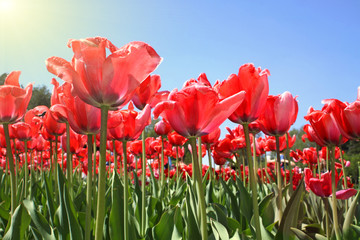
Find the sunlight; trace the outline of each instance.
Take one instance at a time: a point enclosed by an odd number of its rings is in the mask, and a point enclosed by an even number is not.
[[[7,12],[12,10],[14,6],[14,2],[11,0],[0,0],[0,12]]]

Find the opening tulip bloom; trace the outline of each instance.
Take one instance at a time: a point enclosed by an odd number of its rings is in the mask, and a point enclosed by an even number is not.
[[[220,83],[219,82],[215,83],[214,87],[219,94],[221,99],[226,98],[237,93],[241,91],[245,91],[246,93],[245,98],[236,110],[230,115],[229,119],[236,123],[250,123],[256,120],[260,115],[265,106],[267,97],[269,92],[268,75],[269,77],[270,73],[267,69],[262,70],[261,67],[255,68],[253,64],[249,63],[241,66],[239,69],[238,75],[234,74],[230,75],[227,80]]]
[[[14,123],[20,120],[24,115],[32,95],[32,89],[34,85],[30,84],[24,89],[21,88],[19,82],[19,77],[21,73],[20,71],[14,71],[9,74],[5,80],[4,85],[0,86],[0,123]]]
[[[239,106],[243,100],[245,95],[244,91],[238,93],[222,100],[219,100],[218,95],[214,89],[203,84],[193,83],[185,87],[179,91],[176,89],[171,92],[167,100],[157,104],[154,110],[154,115],[157,119],[160,114],[169,122],[173,129],[181,135],[187,137],[197,137],[211,133],[213,131],[221,125],[235,110]]]
[[[330,109],[328,104],[325,104],[322,110],[315,110],[311,107],[309,108],[308,113],[304,118],[310,122],[312,128],[316,134],[320,141],[320,142],[327,146],[338,146],[349,140],[342,136],[339,128],[336,122],[330,113]]]
[[[259,118],[259,122],[261,125],[261,130],[266,134],[272,136],[281,136],[285,134],[290,129],[291,125],[293,125],[296,120],[298,112],[298,104],[296,98],[293,97],[291,93],[286,91],[283,94],[275,96],[272,95],[268,96],[266,105],[263,112]]]
[[[321,174],[321,179],[313,177],[312,171],[308,168],[307,167],[304,171],[305,181],[307,189],[309,189],[315,194],[318,196],[323,197],[327,197],[331,196],[332,192],[331,172],[327,172],[323,174]],[[336,194],[336,199],[339,199],[344,200],[349,198],[357,193],[357,190],[350,188],[349,189],[345,189],[337,191]],[[339,180],[339,177],[337,173],[335,173],[336,177],[335,183],[336,187]]]
[[[128,103],[131,99],[135,90],[140,84],[161,62],[161,58],[152,47],[145,43],[141,42],[132,42],[120,48],[118,48],[105,38],[99,37],[94,38],[90,38],[78,40],[70,40],[67,45],[73,49],[74,55],[71,63],[59,57],[52,57],[46,60],[46,64],[48,71],[56,75],[66,81],[72,83],[74,87],[73,91],[85,102],[89,104],[100,108],[103,104],[114,110],[120,108]],[[111,54],[106,57],[106,48],[110,50]]]

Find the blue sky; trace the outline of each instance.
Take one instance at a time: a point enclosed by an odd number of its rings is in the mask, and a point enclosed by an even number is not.
[[[66,45],[68,39],[101,36],[108,38],[118,47],[135,40],[147,42],[163,57],[163,61],[155,73],[161,75],[163,91],[181,87],[185,80],[196,77],[204,71],[213,84],[217,79],[223,80],[233,73],[237,73],[240,66],[245,63],[251,62],[258,66],[269,69],[271,74],[269,78],[270,94],[279,94],[286,91],[299,96],[299,115],[294,127],[299,127],[306,123],[303,118],[309,107],[322,108],[321,99],[334,98],[350,102],[356,99],[359,78],[357,74],[360,63],[360,1],[166,1],[84,1],[6,0],[12,2],[12,7],[6,10],[0,8],[0,73],[21,70],[20,82],[24,85],[32,81],[37,85],[45,84],[51,89],[50,81],[53,76],[47,72],[44,62],[49,56],[58,56],[70,60],[73,52]],[[226,125],[234,126],[227,121]]]

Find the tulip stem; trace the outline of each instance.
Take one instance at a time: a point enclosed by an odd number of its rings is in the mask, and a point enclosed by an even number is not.
[[[199,164],[201,172],[202,173],[202,146],[201,146],[202,144],[201,137],[198,137],[198,156]],[[202,174],[201,175],[202,178]]]
[[[124,210],[124,240],[128,240],[129,239],[128,236],[128,179],[127,160],[127,142],[125,139],[123,142],[122,140],[123,150],[123,156],[124,174],[124,206],[123,204]]]
[[[176,183],[179,177],[179,165],[178,160],[179,162],[179,156],[178,158],[179,153],[178,146],[175,146],[176,150]]]
[[[28,156],[27,152],[28,152],[27,146],[27,142],[25,139],[24,143],[25,151],[25,164],[24,169],[25,167],[24,185],[24,198],[28,197],[27,196],[28,190],[28,176],[29,172],[28,167]],[[30,184],[31,186],[31,183]]]
[[[161,159],[160,172],[161,184],[161,188],[163,188],[165,184],[164,167],[164,139],[161,135],[160,139],[161,137]]]
[[[146,182],[146,157],[145,138],[145,128],[142,132],[141,139],[142,137],[142,156],[141,160],[142,166],[142,171],[141,188],[142,192],[141,211],[141,236],[145,237],[145,221],[146,217],[145,212],[145,207],[146,203],[145,198],[146,188],[145,190]]]
[[[279,219],[279,223],[280,223],[282,216],[282,183],[281,168],[280,151],[280,147],[279,136],[275,136],[276,140],[276,144],[277,162],[276,166],[277,168],[277,175],[278,193],[278,208]]]
[[[256,235],[256,239],[260,240],[262,239],[261,234],[258,203],[257,198],[257,183],[255,179],[254,169],[253,165],[253,161],[251,159],[251,145],[250,140],[248,123],[242,123],[243,127],[245,136],[246,146],[246,150],[249,168],[249,173],[250,179],[249,184],[251,188],[252,194],[252,202],[254,213],[253,219],[254,219]],[[245,171],[245,166],[243,166],[243,171]]]
[[[73,199],[73,195],[72,180],[72,162],[70,148],[70,129],[69,124],[70,123],[66,122],[66,151],[67,157],[66,155],[67,165],[67,175],[69,187],[70,193],[71,198]]]
[[[346,189],[348,188],[347,181],[347,176],[345,170],[344,161],[342,151],[340,147],[339,148],[340,156],[341,161],[340,161],[342,166],[343,176],[345,178],[343,178],[345,190]],[[348,211],[348,201],[346,198],[345,203],[345,217]]]
[[[88,156],[87,173],[87,184],[86,203],[86,207],[85,226],[85,240],[89,240],[90,239],[91,225],[91,210],[92,190],[92,159],[93,145],[92,141],[93,136],[90,134],[88,134],[87,137]]]
[[[53,163],[54,171],[55,187],[55,197],[59,203],[59,195],[58,188],[59,190],[58,181],[58,176],[57,178],[58,172],[58,154],[57,156],[58,150],[57,152],[58,146],[58,137],[56,134],[55,139],[55,146]]]
[[[206,144],[207,148],[208,157],[210,172],[210,179],[213,180],[213,173],[212,164],[212,160],[210,148],[210,144]]]
[[[293,190],[293,180],[292,167],[290,155],[290,151],[289,142],[288,133],[285,134],[286,144],[286,159],[288,160],[289,168],[290,185],[289,191],[290,191],[291,194]],[[286,176],[285,174],[285,178],[286,180]]]
[[[199,160],[197,159],[198,155],[197,153],[196,138],[194,137],[190,137],[189,139],[191,146],[192,150],[193,162],[193,173],[195,181],[194,184],[194,188],[196,185],[198,195],[200,219],[200,226],[201,230],[202,240],[204,240],[208,239],[207,226],[206,208],[205,203],[204,193],[202,181],[202,172],[199,166]]]
[[[336,192],[336,188],[335,171],[336,171],[335,166],[335,147],[333,146],[331,146],[330,153],[331,153],[330,158],[331,175],[332,181],[332,202],[333,220],[333,228],[335,229],[336,239],[339,240],[341,239],[341,237],[338,223],[337,206]]]
[[[101,107],[101,117],[100,140],[100,156],[99,169],[98,186],[97,209],[97,215],[95,231],[95,240],[99,240],[103,239],[103,227],[105,215],[105,195],[106,187],[105,183],[106,179],[106,153],[107,131],[107,123],[109,106],[103,105]]]
[[[117,159],[116,144],[114,139],[112,140],[113,148],[114,164],[113,175],[116,171],[117,174],[118,164]]]
[[[11,192],[11,215],[13,215],[14,211],[16,208],[16,184],[15,180],[14,161],[13,157],[12,152],[9,134],[9,130],[8,123],[5,123],[3,124],[5,137],[6,143],[6,154],[8,159],[10,172],[10,176]]]

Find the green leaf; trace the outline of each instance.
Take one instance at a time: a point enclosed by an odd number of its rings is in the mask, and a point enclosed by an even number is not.
[[[54,222],[58,230],[59,234],[59,239],[62,240],[62,239],[67,240],[69,235],[69,226],[66,208],[65,204],[64,199],[63,187],[59,187],[58,186],[59,196],[59,202],[60,204],[55,214],[55,217]],[[65,178],[62,171],[57,163],[57,168],[58,175],[57,177],[59,186],[65,186]]]
[[[312,238],[302,231],[298,229],[292,227],[290,228],[293,233],[301,240],[312,240]]]
[[[320,234],[315,234],[315,239],[318,240],[326,240],[328,239],[324,236]]]
[[[200,228],[200,227],[197,222],[194,215],[194,211],[192,210],[190,196],[191,188],[188,188],[188,190],[185,200],[186,198],[186,214],[187,216],[185,217],[186,223],[186,236],[188,236],[184,239],[201,239]]]
[[[119,178],[118,173],[113,174],[112,191],[112,207],[110,213],[109,223],[110,233],[110,238],[118,240],[117,239],[121,240],[124,239],[124,211],[123,207],[124,205],[123,190],[123,186]]]
[[[229,240],[229,235],[225,226],[224,226],[220,223],[217,221],[213,219],[211,219],[211,227],[216,240]]]
[[[288,240],[289,239],[294,239],[294,236],[290,228],[292,227],[296,227],[297,223],[297,218],[300,204],[304,190],[304,186],[303,181],[302,179],[297,188],[291,197],[286,207],[281,220],[280,226],[277,233],[275,237],[276,240],[284,239]]]
[[[31,218],[31,219],[35,226],[37,230],[45,240],[56,240],[53,230],[49,224],[46,220],[43,215],[42,215],[36,210],[34,202],[26,199],[23,202],[23,204]]]
[[[346,215],[345,220],[343,224],[343,230],[344,238],[346,239],[350,239],[350,231],[351,227],[350,227],[354,219],[354,217],[360,194],[360,192],[358,192],[352,202],[348,211]]]
[[[187,184],[185,183],[184,183],[178,188],[177,188],[175,192],[172,197],[171,196],[170,202],[169,204],[174,206],[182,199],[183,199],[184,196],[187,188]]]
[[[51,182],[47,176],[44,176],[45,182],[45,189],[46,197],[47,201],[46,202],[48,209],[50,217],[50,223],[54,226],[55,207],[55,203],[53,200],[52,195],[53,191],[52,186],[50,182]],[[48,176],[51,177],[51,175]]]
[[[74,239],[79,240],[83,239],[83,232],[81,227],[77,219],[77,215],[73,204],[70,198],[66,185],[63,186],[64,190],[64,200],[67,214],[70,232],[71,239]]]
[[[178,211],[178,207],[173,208],[175,209],[170,209],[163,214],[158,224],[154,226],[152,230],[153,238],[157,240],[165,240],[172,239],[174,228],[176,229],[175,224],[175,214],[177,209]]]
[[[220,178],[219,180],[223,187],[225,191],[228,195],[230,197],[231,211],[232,215],[234,216],[236,220],[240,221],[241,216],[240,215],[240,209],[237,198],[235,196],[226,183]]]
[[[266,194],[265,198],[263,198],[259,205],[259,212],[260,216],[262,216],[267,208],[268,208],[270,204],[273,197],[274,197],[274,193],[271,193],[267,195]]]
[[[4,240],[14,240],[25,239],[25,232],[29,225],[31,221],[31,219],[23,204],[20,204],[15,210],[13,215],[11,219],[11,224],[9,229],[5,235],[3,239]]]
[[[244,186],[242,182],[239,178],[236,178],[237,184],[239,188],[240,196],[240,208],[241,212],[245,217],[249,225],[253,214],[253,208],[252,199],[246,188]]]

